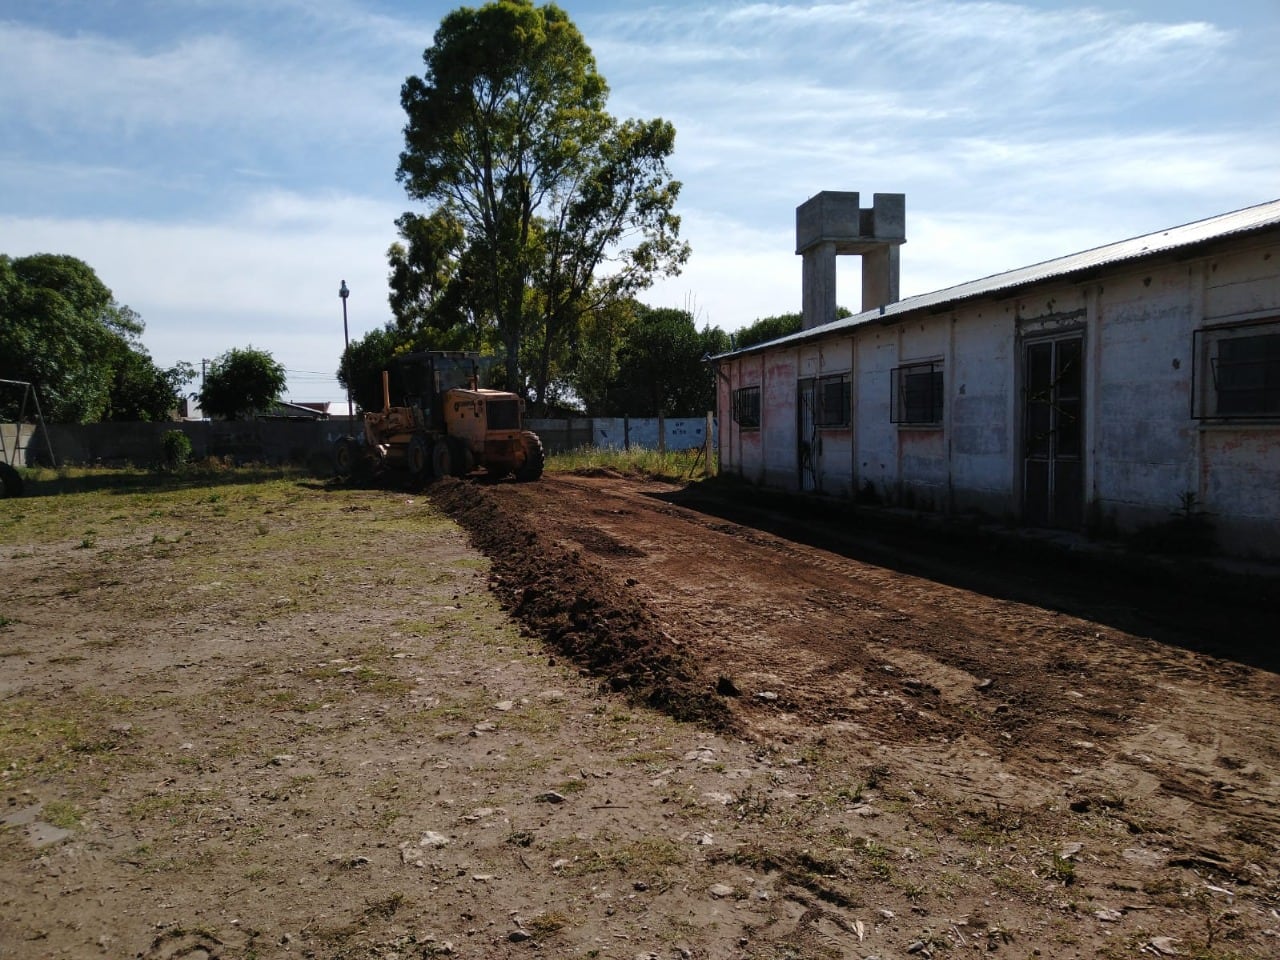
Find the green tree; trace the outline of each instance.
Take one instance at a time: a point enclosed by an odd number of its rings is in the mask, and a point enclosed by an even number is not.
[[[184,364],[164,372],[156,367],[139,340],[145,325],[134,310],[115,301],[110,291],[87,263],[69,255],[39,254],[15,259],[0,254],[0,377],[34,383],[47,419],[60,422],[93,422],[103,419],[163,419],[176,404],[186,370]],[[0,414],[17,414],[6,398],[0,398]]]
[[[195,378],[195,371],[189,363],[180,363],[169,369],[158,368],[144,350],[126,350],[116,361],[110,386],[108,406],[103,419],[117,421],[160,421],[169,419],[180,398],[183,387]]]
[[[208,416],[227,419],[241,419],[263,410],[278,399],[285,389],[286,381],[284,368],[269,353],[249,347],[230,350],[212,361],[205,375],[204,382],[197,394],[201,407]]]
[[[364,337],[351,342],[344,352],[337,376],[340,383],[350,391],[354,403],[363,411],[381,410],[383,405],[382,372],[388,369],[392,358],[398,353],[412,349],[407,337],[392,324],[388,324],[383,328],[371,330]]]
[[[696,416],[714,408],[715,396],[714,372],[703,358],[728,349],[728,336],[718,328],[706,327],[699,332],[689,311],[671,308],[654,308],[637,304],[635,322],[629,329],[618,356],[618,371],[609,389],[609,412],[634,416]]]
[[[802,314],[797,312],[759,318],[734,334],[734,346],[739,349],[774,340],[800,331],[802,327]],[[851,311],[844,307],[837,307],[836,314],[838,320],[852,315]]]
[[[733,335],[735,348],[745,348],[760,343],[767,342],[800,331],[802,322],[802,313],[797,312],[759,318]]]
[[[486,331],[482,319],[471,310],[467,294],[468,274],[462,259],[465,250],[463,229],[459,221],[441,209],[428,216],[405,213],[395,221],[401,238],[388,249],[390,295],[389,300],[397,329],[409,335],[429,330],[432,338],[443,344],[439,349],[479,349]]]
[[[635,320],[636,301],[623,299],[584,313],[576,345],[576,354],[568,370],[568,386],[579,399],[588,416],[611,415],[612,411],[609,400],[609,391],[618,372],[618,355]]]
[[[538,7],[528,0],[497,0],[476,8],[459,8],[444,18],[424,56],[425,74],[407,78],[400,97],[408,118],[397,176],[411,198],[428,204],[426,237],[413,235],[427,253],[419,254],[413,243],[392,256],[393,310],[398,290],[404,292],[396,317],[419,322],[417,288],[428,291],[428,311],[451,310],[455,321],[495,330],[505,353],[509,384],[527,393],[523,363],[532,365],[534,394],[543,402],[558,359],[568,356],[586,312],[645,288],[657,276],[678,272],[689,250],[678,238],[679,219],[673,212],[680,185],[667,173],[666,160],[674,146],[674,128],[664,120],[618,122],[606,112],[607,87],[583,38],[564,12],[553,4]],[[407,269],[427,274],[421,286],[396,273]]]

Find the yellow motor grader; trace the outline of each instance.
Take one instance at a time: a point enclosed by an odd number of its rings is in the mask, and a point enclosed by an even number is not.
[[[400,356],[382,376],[383,410],[363,413],[363,436],[339,438],[334,447],[335,472],[343,480],[359,475],[379,477],[398,471],[415,484],[446,476],[463,476],[481,467],[491,475],[513,474],[518,481],[536,481],[544,470],[544,451],[538,435],[522,428],[524,401],[514,393],[479,387],[480,359],[477,353],[450,351],[426,351]],[[393,386],[398,405],[392,406]]]

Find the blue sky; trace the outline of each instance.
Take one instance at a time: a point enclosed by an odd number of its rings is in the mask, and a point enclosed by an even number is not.
[[[708,0],[667,3],[565,1],[561,4],[584,34],[611,89],[610,110],[619,117],[665,117],[678,129],[672,171],[684,184],[678,209],[694,253],[683,274],[646,292],[646,303],[691,308],[699,320],[732,331],[760,317],[800,308],[800,262],[794,254],[794,207],[821,189],[907,194],[907,239],[902,252],[902,295],[911,295],[1280,197],[1280,0],[1130,2],[881,0],[754,3]],[[399,85],[415,71],[442,15],[458,4],[391,0],[0,0],[0,253],[64,252],[84,259],[147,324],[144,343],[160,365],[205,359],[246,344],[269,350],[288,369],[292,400],[341,399],[333,373],[342,347],[341,279],[350,285],[349,322],[353,339],[388,320],[385,255],[399,213],[413,208],[393,176],[402,144]],[[859,308],[856,257],[840,272],[840,303]]]

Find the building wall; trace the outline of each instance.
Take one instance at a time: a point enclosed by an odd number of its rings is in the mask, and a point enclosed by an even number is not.
[[[951,312],[909,314],[884,324],[873,321],[820,340],[731,359],[722,365],[728,384],[762,384],[760,430],[735,432],[736,441],[721,446],[721,468],[775,487],[847,495],[871,489],[890,502],[937,510],[974,511],[1014,518],[1024,515],[1024,351],[1040,339],[1082,338],[1084,379],[1082,470],[1083,517],[1114,521],[1122,531],[1169,520],[1189,502],[1211,516],[1222,550],[1237,555],[1280,556],[1280,418],[1267,422],[1219,422],[1194,416],[1198,395],[1212,389],[1212,371],[1196,345],[1205,327],[1276,317],[1280,333],[1280,241],[1243,238],[1211,256],[1119,264],[1084,282],[1050,281],[1011,297],[958,304]],[[816,485],[804,481],[799,468],[796,397],[798,379],[851,370],[853,412],[849,428],[823,431]],[[943,422],[939,425],[894,424],[890,413],[893,368],[921,361],[941,361],[944,375]]]
[[[759,431],[761,443],[761,469],[764,483],[771,486],[794,487],[797,475],[796,451],[797,447],[796,405],[797,357],[794,349],[768,354],[762,359],[761,402],[762,411],[767,409],[771,415],[763,420]]]
[[[850,496],[854,491],[854,451],[855,425],[852,419],[848,426],[831,426],[818,428],[818,449],[813,453],[817,488],[824,493],[836,496]],[[852,374],[852,359],[853,339],[848,336],[818,343],[811,347],[812,375],[817,378]]]
[[[1192,332],[1199,321],[1195,292],[1198,267],[1183,264],[1108,279],[1100,291],[1091,333],[1099,338],[1091,372],[1097,398],[1096,437],[1092,445],[1094,479],[1090,489],[1094,500],[1126,526],[1167,519],[1183,492],[1195,489],[1195,442],[1198,424],[1191,418]]]
[[[946,366],[946,428],[951,465],[952,507],[959,511],[979,511],[995,516],[1012,515],[1017,509],[1017,474],[1015,457],[1018,416],[1015,383],[1016,340],[1013,313],[1008,306],[986,303],[963,308],[950,316],[951,344]]]
[[[1202,422],[1199,429],[1199,472],[1195,488],[1201,503],[1214,522],[1221,545],[1233,551],[1280,557],[1280,423],[1218,423]],[[1256,245],[1237,256],[1212,258],[1202,264],[1203,314],[1205,326],[1277,318],[1277,326],[1268,327],[1268,332],[1280,332],[1280,239],[1265,245]],[[1210,383],[1209,372],[1202,369],[1202,358],[1193,358],[1189,366],[1195,369],[1199,387]]]

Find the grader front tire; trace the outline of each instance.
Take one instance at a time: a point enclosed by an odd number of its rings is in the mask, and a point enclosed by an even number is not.
[[[515,477],[517,481],[522,482],[534,481],[540,478],[543,472],[545,464],[545,453],[540,438],[534,433],[526,431],[522,433],[521,437],[525,452],[525,460],[523,465],[515,471]]]

